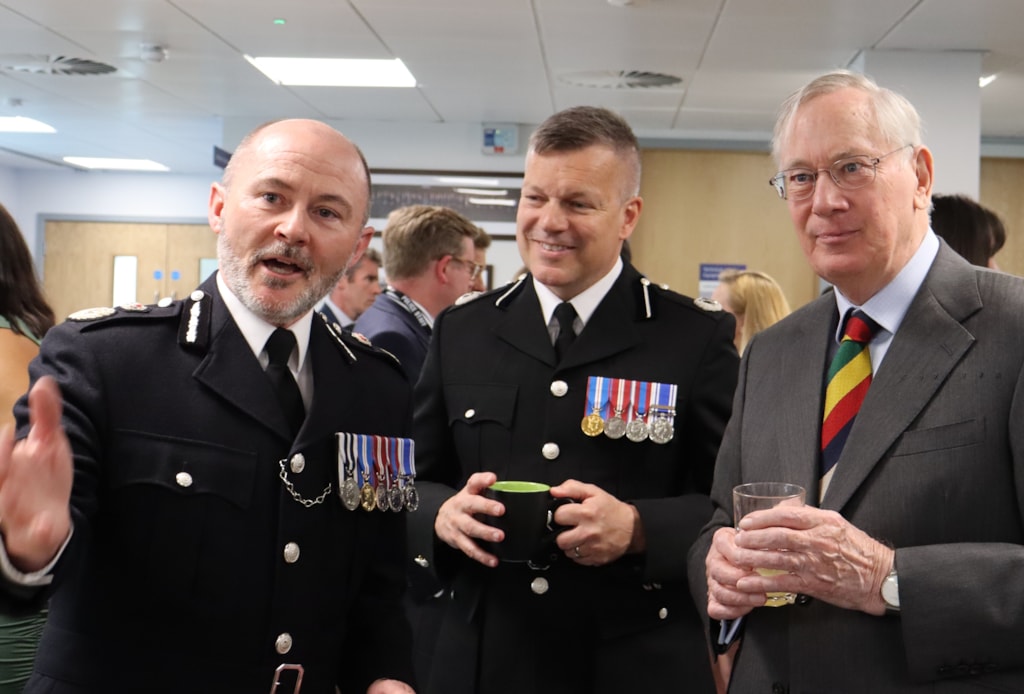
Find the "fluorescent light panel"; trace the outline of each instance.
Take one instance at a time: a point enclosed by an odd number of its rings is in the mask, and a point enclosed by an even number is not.
[[[4,116],[0,118],[0,132],[33,133],[55,133],[56,129],[46,123],[30,118],[22,116]]]
[[[377,87],[389,87],[408,88],[416,86],[416,80],[401,60],[296,58],[280,57],[253,57],[246,55],[247,60],[275,83],[293,86]]]
[[[486,198],[478,198],[471,197],[467,199],[470,204],[481,205],[501,206],[512,207],[516,205],[516,201],[512,199]]]
[[[440,176],[436,179],[442,183],[450,185],[483,186],[489,186],[496,187],[501,184],[497,178],[458,177]]]
[[[455,192],[468,195],[500,196],[506,196],[509,191],[502,189],[495,190],[489,189],[467,188],[455,188]]]
[[[67,156],[62,161],[85,168],[92,169],[145,171],[156,171],[163,172],[170,171],[168,167],[155,161],[144,159],[130,159],[110,158]]]

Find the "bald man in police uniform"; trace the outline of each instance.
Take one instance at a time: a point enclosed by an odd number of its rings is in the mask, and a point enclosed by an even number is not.
[[[267,124],[242,141],[221,182],[212,186],[208,218],[218,237],[219,273],[184,301],[84,311],[50,333],[30,371],[34,387],[16,408],[19,442],[13,445],[9,431],[0,438],[0,524],[4,541],[3,574],[7,600],[38,601],[51,595],[49,619],[27,691],[75,694],[135,692],[265,693],[276,680],[289,693],[301,677],[301,694],[411,694],[410,634],[402,612],[404,513],[345,509],[340,498],[336,432],[406,436],[411,413],[410,386],[392,359],[329,327],[312,308],[368,245],[369,173],[358,148],[334,130],[316,121],[294,120]],[[263,346],[279,327],[294,336],[288,363],[303,402],[296,434],[264,369],[269,358]]]
[[[641,211],[639,146],[627,123],[609,111],[581,106],[550,117],[531,138],[517,220],[517,241],[531,274],[511,286],[481,295],[440,315],[415,398],[414,427],[422,506],[410,519],[412,572],[436,572],[452,589],[429,681],[420,683],[426,692],[497,694],[597,694],[642,691],[713,692],[708,652],[700,620],[686,589],[686,552],[710,513],[708,491],[737,376],[733,319],[712,303],[695,301],[658,287],[620,259],[621,244],[632,233]],[[564,528],[550,547],[529,563],[499,562],[490,544],[504,537],[482,519],[503,513],[503,505],[481,494],[498,479],[547,483],[553,496],[574,501],[557,509],[553,520]],[[572,343],[554,318],[563,301],[573,305]]]

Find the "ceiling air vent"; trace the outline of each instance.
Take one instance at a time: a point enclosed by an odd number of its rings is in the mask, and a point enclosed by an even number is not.
[[[559,80],[574,86],[619,89],[648,88],[663,87],[681,83],[682,79],[676,76],[653,72],[630,70],[595,70],[561,74]]]
[[[116,67],[91,60],[62,56],[31,55],[0,55],[0,70],[7,72],[20,72],[37,74],[60,75],[96,75],[116,72]]]

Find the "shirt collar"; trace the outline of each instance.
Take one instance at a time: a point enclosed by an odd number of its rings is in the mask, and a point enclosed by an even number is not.
[[[263,355],[265,344],[276,327],[268,323],[248,309],[227,286],[219,272],[216,277],[217,285],[229,313],[234,320],[253,353],[265,367],[266,359]],[[289,327],[296,337],[298,357],[297,364],[290,360],[290,366],[293,362],[295,373],[302,369],[308,350],[313,311],[309,310]]]
[[[321,307],[327,306],[334,315],[342,327],[345,327],[354,323],[354,319],[350,318],[347,313],[334,303],[328,296],[324,298]]]
[[[570,300],[581,322],[585,326],[591,316],[620,275],[623,268],[622,258],[617,258],[614,266],[607,274],[585,290]],[[534,277],[533,281],[535,290],[541,306],[545,324],[550,324],[556,307],[562,300]]]
[[[837,307],[842,318],[850,308],[860,308],[882,328],[891,335],[896,333],[911,304],[933,263],[939,248],[938,239],[930,227],[918,249],[904,267],[893,280],[868,300],[863,306],[857,307],[836,288],[835,293]],[[842,319],[837,329],[836,342],[842,341]]]

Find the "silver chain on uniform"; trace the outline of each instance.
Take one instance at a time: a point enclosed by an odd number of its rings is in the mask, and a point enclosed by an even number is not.
[[[328,484],[320,495],[314,499],[305,499],[296,491],[293,484],[288,478],[286,467],[286,459],[279,460],[280,470],[279,476],[293,499],[307,508],[323,503],[326,498],[332,491],[332,483]]]

